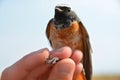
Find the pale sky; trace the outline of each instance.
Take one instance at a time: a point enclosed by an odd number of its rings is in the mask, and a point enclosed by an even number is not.
[[[93,62],[93,70],[94,74],[108,74],[106,73],[112,74],[116,73],[115,74],[119,73],[120,74],[120,37],[119,38],[120,30],[120,1],[118,0],[0,0],[0,72],[2,72],[2,70],[8,66],[12,65],[15,62],[27,54],[36,50],[47,47],[47,48],[51,49],[49,44],[45,35],[45,32],[46,26],[48,22],[54,15],[54,7],[59,4],[67,4],[72,7],[72,8],[77,14],[89,32],[91,44],[92,44],[93,52],[92,56]]]

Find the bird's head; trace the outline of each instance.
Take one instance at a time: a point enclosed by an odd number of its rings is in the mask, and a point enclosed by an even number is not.
[[[63,29],[69,27],[72,23],[73,21],[77,21],[78,19],[77,14],[76,16],[75,12],[71,9],[72,8],[66,5],[59,5],[55,7],[55,11],[54,20],[53,18],[56,29]]]
[[[64,14],[69,14],[67,13],[71,12],[71,7],[70,7],[66,5],[59,5],[55,7],[55,14],[61,14],[59,13]]]

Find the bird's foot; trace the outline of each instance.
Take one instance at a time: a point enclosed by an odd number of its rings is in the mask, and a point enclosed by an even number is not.
[[[51,55],[47,58],[46,63],[47,64],[53,64],[57,63],[60,59],[58,57],[54,57]]]

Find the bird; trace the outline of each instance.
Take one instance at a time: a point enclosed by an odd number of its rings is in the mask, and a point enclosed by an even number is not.
[[[77,74],[73,76],[73,80],[91,80],[92,76],[92,64],[91,55],[92,51],[91,44],[89,39],[89,35],[86,29],[80,19],[74,11],[75,10],[72,10],[70,6],[66,5],[61,5],[63,4],[55,6],[55,11],[54,11],[55,13],[53,18],[49,20],[48,25],[47,23],[46,34],[47,38],[50,44],[53,49],[57,49],[62,47],[65,46],[69,46],[74,52],[74,50],[78,50],[82,51],[83,55],[83,58],[81,62],[82,62],[83,66],[83,71],[79,74]],[[58,60],[58,58],[51,57],[53,58],[49,58],[48,63],[49,63],[53,64],[57,62]],[[56,59],[56,62],[55,61]]]

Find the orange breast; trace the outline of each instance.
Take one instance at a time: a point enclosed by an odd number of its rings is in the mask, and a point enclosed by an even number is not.
[[[57,49],[64,46],[70,46],[73,50],[76,49],[83,50],[82,47],[81,35],[79,29],[79,24],[77,22],[73,22],[73,24],[69,27],[61,30],[57,30],[54,26],[54,24],[51,24],[50,35],[50,41],[51,39],[53,49]]]

